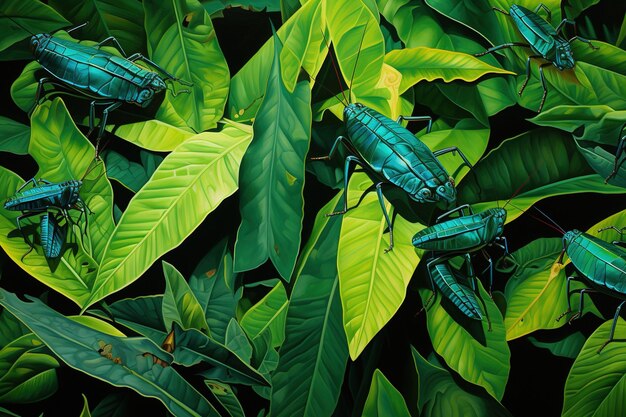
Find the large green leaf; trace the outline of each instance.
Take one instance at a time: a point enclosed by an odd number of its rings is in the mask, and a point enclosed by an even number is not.
[[[88,299],[90,285],[94,274],[87,274],[87,268],[82,266],[82,261],[92,262],[80,249],[76,257],[71,251],[66,251],[64,255],[60,260],[58,265],[53,272],[40,246],[36,244],[34,250],[22,259],[29,250],[29,246],[17,230],[16,219],[19,212],[9,211],[0,206],[0,244],[9,257],[21,268],[33,277],[55,290],[66,296],[80,306]],[[0,187],[0,201],[4,201],[13,194],[13,190],[19,188],[25,181],[12,172],[0,166],[0,183],[6,187]]]
[[[139,2],[129,2],[122,4],[114,0],[52,0],[47,3],[75,25],[88,23],[81,31],[81,37],[101,41],[112,36],[117,39],[128,55],[146,50],[146,38],[143,26],[144,18],[143,8]]]
[[[505,295],[507,302],[507,307],[504,324],[506,328],[507,340],[512,340],[537,330],[558,328],[567,323],[568,316],[556,321],[567,309],[566,275],[562,265],[556,263],[563,247],[562,239],[557,238],[540,238],[516,251],[511,255],[517,262],[516,270],[507,283],[505,290]],[[572,309],[577,311],[579,298],[577,293],[571,297]],[[593,304],[588,304],[585,313],[590,311],[600,315]],[[584,286],[578,282],[572,282],[572,290],[580,289]]]
[[[398,216],[394,226],[394,247],[392,251],[384,252],[389,246],[389,235],[385,232],[387,225],[375,193],[369,193],[358,207],[343,215],[337,258],[340,294],[342,303],[344,328],[347,336],[351,359],[356,359],[369,342],[395,314],[405,297],[407,285],[417,265],[419,258],[410,242],[413,235],[424,226],[412,224]],[[348,188],[348,208],[356,205],[362,193],[372,185],[371,180],[363,173],[353,173]],[[391,204],[385,203],[387,211],[391,212]]]
[[[327,24],[335,50],[340,71],[354,98],[348,97],[351,102],[360,102],[386,115],[390,115],[391,111],[388,101],[391,95],[390,90],[379,84],[383,70],[385,48],[383,35],[380,29],[378,11],[374,2],[369,0],[357,0],[349,2],[342,2],[323,0]]]
[[[133,197],[107,244],[94,289],[84,308],[132,283],[160,256],[181,243],[221,201],[237,190],[239,164],[251,139],[251,127],[230,122],[221,132],[200,134],[182,144],[166,157],[147,184]],[[221,178],[218,183],[214,178]]]
[[[510,365],[510,353],[505,336],[505,329],[502,317],[496,305],[478,281],[477,286],[480,290],[480,296],[487,308],[487,315],[489,321],[483,320],[477,332],[484,334],[484,340],[478,340],[474,334],[460,324],[445,310],[441,304],[442,297],[437,297],[435,302],[432,306],[427,308],[427,321],[428,331],[435,351],[444,359],[448,366],[458,373],[466,380],[474,384],[484,387],[487,392],[498,400],[502,399],[509,375]],[[421,289],[420,294],[424,302],[433,295],[430,289]]]
[[[34,34],[50,32],[71,24],[49,6],[41,2],[34,0],[8,0],[3,2],[2,7],[2,13],[0,16],[0,24],[3,28],[3,35],[0,41],[0,51],[3,51],[15,43]]]
[[[193,328],[211,334],[202,308],[187,282],[179,271],[172,265],[162,260],[163,271],[165,276],[166,285],[165,292],[163,296],[163,304],[162,308],[163,322],[168,330],[171,326],[171,323],[176,322],[184,329],[189,329]]]
[[[281,281],[264,297],[256,304],[249,309],[240,320],[240,324],[250,339],[253,339],[267,329],[271,329],[272,341],[272,346],[277,347],[281,345],[285,337],[285,323],[287,312],[288,301],[286,291]]]
[[[598,327],[588,339],[573,365],[568,376],[565,385],[562,417],[610,417],[624,414],[624,393],[626,389],[626,344],[619,342],[610,343],[598,354],[598,350],[607,341],[612,323],[611,319]],[[619,317],[615,332],[615,338],[620,339],[626,338],[626,323]]]
[[[626,76],[585,62],[577,62],[573,72],[558,71],[555,67],[545,67],[544,72],[548,91],[544,107],[545,110],[558,105],[570,104],[581,105],[606,105],[618,110],[626,110]],[[535,111],[538,109],[543,92],[537,67],[534,63],[531,67],[532,76],[523,94],[519,97],[518,104]],[[524,81],[524,72],[518,79],[518,87]],[[573,76],[577,80],[572,80]]]
[[[296,415],[304,417],[322,417],[331,415],[336,405],[339,395],[348,356],[347,343],[342,328],[336,263],[337,245],[341,223],[340,218],[324,216],[336,207],[338,199],[337,195],[317,213],[310,239],[303,250],[299,263],[298,272],[289,302],[285,330],[285,340],[280,350],[280,357],[276,371],[272,374],[271,415],[278,417],[287,417]]]
[[[174,91],[178,91],[176,96],[172,93],[167,94],[157,113],[156,118],[164,122],[181,127],[189,126],[198,133],[215,127],[222,117],[229,87],[229,73],[228,66],[222,53],[210,17],[200,3],[195,0],[170,0],[166,1],[148,0],[144,2],[145,26],[148,37],[148,49],[151,59],[177,77],[193,84],[193,86],[182,86],[175,82]],[[181,92],[182,88],[190,90],[189,94]]]
[[[28,150],[30,133],[30,127],[6,117],[0,115],[0,152],[9,152],[14,154],[23,155],[27,154]]]
[[[207,400],[203,397],[171,366],[164,366],[154,361],[155,357],[166,362],[171,362],[171,356],[146,338],[122,338],[103,333],[73,321],[46,306],[40,300],[28,297],[31,302],[22,302],[13,294],[0,288],[0,303],[20,319],[62,360],[71,367],[115,386],[130,388],[142,395],[159,399],[175,416],[212,416],[219,417],[219,414]]]
[[[254,369],[231,349],[224,345],[212,339],[195,329],[183,330],[174,322],[175,348],[173,352],[175,362],[185,366],[191,366],[203,363],[219,368],[225,371],[225,378],[215,378],[225,382],[232,382],[252,384],[262,384],[267,385],[268,383],[261,374]]]
[[[35,334],[29,333],[18,338],[5,346],[0,352],[0,403],[28,403],[42,400],[54,394],[58,387],[58,383],[55,368],[59,367],[59,363],[42,349],[46,347]]]
[[[580,15],[584,10],[592,6],[601,0],[567,0],[564,5],[565,14],[569,19],[573,19]]]
[[[398,35],[408,48],[425,47],[465,53],[480,53],[484,48],[480,43],[467,37],[467,31],[458,26],[451,26],[448,21],[425,4],[406,0],[378,0],[379,7],[383,16],[396,28]],[[443,94],[450,102],[444,107],[446,112],[450,112],[450,107],[457,106],[471,113],[484,125],[488,126],[488,117],[515,103],[517,99],[512,79],[508,77],[495,77],[471,85],[461,82],[453,82],[449,84],[435,81],[434,97],[425,90],[432,87],[422,83],[417,86],[416,95],[417,101],[431,107],[432,99]],[[486,35],[496,31],[492,25],[484,26],[477,24],[495,19],[495,17],[486,16],[480,21],[471,22],[471,26],[476,30]],[[480,59],[492,66],[500,66],[494,56],[487,56]],[[461,13],[467,6],[463,3],[456,3],[453,7]],[[476,3],[475,7],[484,7]],[[435,9],[443,10],[442,6]]]
[[[63,182],[71,179],[84,181],[80,191],[80,196],[92,213],[85,213],[88,218],[87,240],[89,255],[97,262],[101,261],[106,244],[114,229],[113,214],[113,193],[111,185],[104,172],[104,167],[94,160],[95,152],[93,145],[83,136],[74,123],[62,100],[56,97],[53,101],[47,101],[36,108],[31,117],[31,139],[29,147],[29,153],[39,165],[38,178],[43,178],[53,182]],[[94,265],[90,265],[90,269],[95,269]],[[91,273],[89,279],[94,279]]]
[[[575,143],[569,134],[552,129],[541,128],[530,131],[506,140],[498,147],[485,156],[474,168],[474,174],[467,177],[458,188],[458,204],[470,203],[476,211],[481,211],[489,207],[502,206],[517,192],[507,209],[507,223],[513,220],[534,203],[544,198],[564,194],[587,192],[612,193],[624,193],[625,189],[604,184],[604,180],[591,169],[577,149]]]
[[[457,384],[451,374],[441,366],[431,363],[422,357],[415,348],[411,347],[414,363],[417,370],[419,387],[418,407],[422,417],[446,417],[450,416],[477,417],[511,417],[510,413],[491,396],[483,397],[466,390]]]
[[[107,129],[116,135],[140,147],[153,151],[169,152],[176,148],[180,144],[194,135],[189,128],[180,128],[158,120],[148,120],[150,121],[127,124],[115,127],[107,126]]]
[[[226,329],[230,320],[236,316],[237,305],[243,290],[235,287],[236,274],[234,274],[232,256],[228,248],[228,241],[224,239],[213,247],[197,265],[189,279],[189,285],[203,309],[213,339],[223,343],[225,342]]]
[[[317,76],[327,52],[323,37],[322,8],[322,1],[308,1],[298,10],[278,29],[277,34],[284,44],[281,54],[281,65],[282,79],[289,91],[293,91],[302,68],[313,78]],[[231,119],[239,121],[246,121],[254,118],[261,104],[261,100],[265,94],[270,71],[269,63],[274,53],[274,40],[271,36],[260,49],[241,69],[232,79],[228,113]]]
[[[282,278],[289,281],[294,268],[300,244],[304,209],[303,195],[305,171],[305,160],[311,133],[310,87],[308,82],[304,81],[297,84],[293,93],[289,92],[281,79],[280,54],[282,47],[280,40],[275,36],[275,52],[266,94],[254,122],[254,138],[241,163],[241,179],[240,208],[242,220],[237,236],[235,248],[235,271],[244,271],[256,268],[270,258]]]
[[[592,44],[600,49],[593,49],[588,46],[588,44],[581,42],[574,42],[571,44],[574,55],[577,61],[582,61],[610,71],[612,71],[622,75],[626,75],[626,51],[620,48],[610,44],[596,40],[594,40]]]
[[[383,417],[387,416],[406,417],[411,417],[405,401],[401,394],[389,381],[379,369],[375,369],[372,379],[370,390],[363,409],[362,417]]]
[[[441,79],[446,82],[461,80],[469,82],[474,81],[486,74],[515,74],[511,72],[488,64],[471,55],[439,49],[424,47],[417,47],[391,51],[385,56],[385,63],[400,71],[402,78],[399,89],[400,95],[410,87],[421,81],[430,81]]]

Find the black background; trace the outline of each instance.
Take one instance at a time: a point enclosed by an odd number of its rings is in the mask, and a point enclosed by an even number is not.
[[[573,361],[552,355],[546,350],[537,348],[524,338],[509,342],[512,355],[509,382],[502,404],[515,416],[558,416],[561,412],[565,379]],[[238,9],[224,11],[224,18],[214,19],[214,25],[232,77],[271,35],[269,20],[273,21],[275,27],[280,27],[280,15],[276,13],[250,12]],[[231,248],[239,225],[238,198],[236,194],[223,202],[187,240],[162,258],[178,267],[184,276],[189,276],[196,264],[207,251],[224,236],[231,236]],[[403,334],[420,350],[430,344],[423,330],[426,326],[423,314],[414,317],[420,307],[416,293],[410,291],[400,311],[378,338],[386,338],[379,365],[387,377],[398,387],[402,386],[408,358],[394,354],[394,344],[406,345],[396,337]],[[554,217],[564,229],[585,230],[600,220],[626,207],[624,196],[585,193],[550,198],[540,201],[539,206]],[[59,371],[60,390],[53,397],[36,404],[9,408],[25,416],[38,415],[44,410],[46,415],[78,415],[82,406],[81,392],[86,394],[92,409],[111,388],[108,384],[93,379],[63,366]],[[503,140],[535,127],[525,119],[535,116],[533,112],[514,105],[491,118],[490,149],[495,147]],[[47,288],[23,271],[1,251],[2,267],[1,286],[9,291],[37,296],[47,292]],[[556,232],[523,215],[504,228],[512,251],[539,237],[559,237]],[[303,243],[307,240],[316,212],[334,195],[334,191],[322,185],[307,172],[305,187],[305,213]],[[13,104],[8,90],[28,61],[4,62],[0,83],[0,93],[4,98],[0,114],[28,124],[28,117]],[[164,285],[160,262],[156,262],[135,284],[109,297],[111,301],[137,295],[163,293]],[[28,179],[36,173],[38,167],[29,156],[17,156],[0,152],[0,164]],[[144,398],[127,389],[122,389],[130,399],[130,407],[139,415],[165,415],[165,410],[158,401]],[[592,21],[618,28],[625,13],[606,12],[606,0],[601,5],[592,7],[585,13]],[[78,314],[78,308],[58,293],[48,292],[49,305],[65,314]],[[570,325],[586,334],[591,333],[602,321],[589,314]],[[278,276],[270,263],[246,274],[246,282]],[[617,301],[603,296],[595,296],[596,302],[607,317],[611,317]],[[137,149],[123,140],[112,140],[108,146],[127,155],[137,155]],[[112,180],[116,199],[123,207],[133,195]],[[244,388],[239,395],[250,416],[255,416],[258,403],[246,402],[246,398],[256,398]],[[559,330],[533,334],[546,339],[559,337]],[[414,114],[428,114],[428,108],[416,108]],[[495,283],[496,289],[504,289],[504,282]]]

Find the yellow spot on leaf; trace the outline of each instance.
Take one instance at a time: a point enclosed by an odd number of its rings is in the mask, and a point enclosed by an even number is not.
[[[286,172],[286,177],[289,184],[290,185],[294,185],[295,181],[296,183],[297,178],[289,173],[290,172]]]
[[[244,109],[240,109],[238,113],[239,115],[243,115],[244,113]]]

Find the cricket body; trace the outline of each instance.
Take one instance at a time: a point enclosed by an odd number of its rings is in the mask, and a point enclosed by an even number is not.
[[[549,62],[539,65],[540,80],[543,88],[543,93],[538,112],[542,110],[547,94],[547,89],[543,71],[544,66],[554,65],[560,71],[574,68],[575,62],[570,43],[577,39],[587,43],[593,49],[598,49],[588,40],[577,36],[567,39],[558,34],[564,29],[565,24],[572,24],[576,30],[575,22],[564,18],[556,28],[537,14],[542,7],[551,19],[551,11],[541,2],[533,11],[514,4],[510,7],[509,12],[496,8],[494,10],[510,16],[521,35],[528,43],[516,42],[508,43],[490,48],[484,52],[474,55],[481,56],[505,48],[517,46],[530,48],[533,54],[528,57],[526,63],[526,77],[518,93],[522,94],[530,78],[530,65],[531,59],[542,59]]]
[[[30,247],[29,253],[34,247],[33,243],[29,240],[22,228],[22,221],[27,218],[42,215],[40,223],[41,229],[41,240],[45,256],[49,259],[57,258],[61,253],[62,245],[65,239],[68,223],[73,222],[68,210],[75,209],[81,212],[80,217],[89,209],[80,198],[79,193],[82,181],[78,180],[71,180],[60,183],[53,183],[42,179],[38,180],[33,178],[25,183],[16,191],[15,195],[7,199],[4,205],[5,210],[22,211],[21,215],[16,218],[17,226],[26,242]],[[59,222],[65,220],[64,225]],[[85,222],[85,231],[88,226]],[[31,188],[25,189],[30,184]]]
[[[453,269],[447,261],[428,263],[428,272],[431,279],[431,285],[436,286],[443,295],[448,299],[466,316],[472,319],[478,320],[482,320],[483,316],[480,309],[476,296],[472,289],[463,282],[468,279],[457,276]]]
[[[570,282],[575,279],[588,284],[590,288],[580,290],[579,310],[569,321],[579,318],[582,314],[584,294],[591,292],[600,292],[622,300],[616,310],[609,338],[599,349],[598,353],[609,343],[613,341],[616,324],[620,311],[626,300],[626,250],[614,243],[610,243],[584,232],[572,230],[565,233],[563,237],[563,250],[557,262],[562,263],[563,256],[566,252],[574,267],[580,274],[579,278],[571,276],[567,278],[568,309],[559,319],[572,311],[569,298],[570,293]],[[610,229],[611,227],[600,230]]]
[[[44,251],[44,256],[49,259],[57,259],[61,254],[67,233],[68,223],[60,224],[58,217],[54,213],[46,212],[42,216],[40,222],[41,240],[41,244]]]
[[[411,242],[416,248],[433,252],[433,259],[429,261],[427,266],[433,289],[437,286],[441,290],[442,294],[448,298],[468,317],[480,320],[482,317],[476,308],[477,304],[474,296],[466,290],[446,262],[457,256],[464,256],[466,260],[466,279],[470,281],[472,289],[476,289],[474,281],[476,277],[472,265],[470,253],[482,251],[489,263],[490,277],[489,288],[490,292],[493,281],[493,264],[490,257],[484,250],[486,246],[494,244],[504,249],[508,254],[508,246],[506,240],[502,235],[507,213],[504,208],[492,208],[476,214],[472,212],[470,207],[466,204],[443,214],[438,220],[447,217],[456,212],[460,212],[461,216],[449,219],[426,228],[415,234]],[[469,215],[463,215],[465,208],[469,211]]]
[[[172,79],[188,86],[192,83],[180,80],[146,57],[138,53],[125,58],[120,57],[100,49],[103,44],[110,41],[116,44],[120,52],[126,56],[119,43],[114,37],[110,37],[93,47],[82,45],[74,41],[59,38],[49,34],[36,34],[31,37],[30,48],[36,60],[52,77],[45,77],[39,80],[35,102],[39,102],[45,83],[60,84],[78,92],[84,96],[92,99],[89,118],[90,132],[94,130],[95,105],[105,105],[97,139],[103,135],[108,114],[126,102],[142,107],[148,107],[156,94],[168,88],[164,80]],[[141,60],[163,73],[164,77],[156,72],[150,71],[135,64],[136,60]],[[189,90],[181,90],[178,92],[189,92]]]
[[[432,122],[430,116],[401,116],[398,121],[394,121],[374,110],[359,103],[350,103],[343,109],[344,123],[347,137],[339,136],[335,141],[328,155],[311,159],[330,159],[341,144],[347,149],[350,155],[346,157],[344,167],[344,190],[348,188],[349,171],[352,164],[361,166],[373,182],[378,196],[379,202],[390,232],[390,245],[386,252],[393,249],[393,222],[396,212],[391,222],[384,203],[383,187],[400,189],[411,201],[419,203],[443,203],[447,208],[456,202],[456,191],[453,178],[449,175],[436,157],[447,152],[458,152],[466,164],[471,167],[470,162],[456,146],[433,152],[409,131],[398,123],[402,120],[426,120],[429,124],[428,132]],[[342,211],[332,213],[328,215],[345,214],[348,210],[346,193],[344,192],[344,207]]]

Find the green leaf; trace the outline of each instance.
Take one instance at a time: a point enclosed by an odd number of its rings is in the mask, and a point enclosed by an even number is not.
[[[458,23],[463,25],[473,30],[493,45],[498,45],[504,43],[495,14],[488,0],[477,0],[470,2],[462,2],[456,3],[443,0],[426,0],[425,3],[433,9]]]
[[[243,409],[235,394],[229,385],[218,382],[220,381],[208,380],[204,380],[207,386],[215,396],[215,397],[226,410],[230,417],[245,417]]]
[[[601,0],[568,0],[564,5],[565,15],[570,19],[574,19],[580,15],[583,11],[592,6]]]
[[[190,126],[197,133],[216,127],[217,123],[222,117],[229,87],[229,73],[228,66],[222,53],[209,15],[197,0],[169,0],[165,2],[154,0],[148,0],[144,2],[145,28],[148,35],[148,50],[151,59],[175,76],[187,82],[192,82],[193,86],[182,86],[174,80],[176,96],[168,92],[157,113],[156,118],[164,122],[180,127]],[[182,89],[191,90],[183,94]]]
[[[6,117],[0,115],[0,152],[8,152],[19,155],[24,155],[28,153],[30,133],[30,127]]]
[[[601,177],[605,178],[612,177],[608,181],[609,184],[620,187],[626,187],[626,165],[621,162],[618,166],[617,172],[613,176],[613,172],[615,165],[615,155],[599,146],[594,145],[593,142],[581,141],[577,141],[577,144],[582,155],[584,156],[588,163]]]
[[[570,132],[574,132],[578,127],[585,126],[585,132],[590,127],[600,124],[610,123],[611,125],[626,116],[626,112],[622,111],[616,111],[611,107],[604,105],[591,105],[587,106],[569,105],[559,105],[541,112],[536,116],[528,120],[542,126],[550,126]],[[590,140],[592,139],[586,132],[576,137]],[[613,140],[617,137],[617,133],[613,136]]]
[[[3,330],[0,334],[0,349],[4,348],[7,345],[22,336],[30,332],[30,330],[25,326],[13,315],[4,308],[0,313],[0,328]]]
[[[467,417],[511,417],[510,413],[492,397],[488,396],[484,397],[464,389],[456,383],[452,375],[440,366],[430,363],[423,358],[415,348],[411,346],[414,363],[418,374],[419,388],[418,407],[420,411],[420,416],[427,417],[447,417],[453,415]]]
[[[577,149],[573,140],[569,134],[552,129],[541,128],[530,131],[506,140],[499,146],[484,157],[474,168],[474,174],[467,177],[458,187],[458,204],[472,204],[474,211],[481,211],[489,207],[503,206],[514,194],[517,189],[518,194],[511,200],[512,204],[507,207],[507,222],[514,220],[526,209],[541,199],[557,195],[586,192],[597,192],[610,194],[626,192],[624,189],[604,184],[603,178],[594,173]]]
[[[239,163],[251,139],[251,128],[245,125],[231,123],[220,132],[199,134],[183,143],[165,158],[150,180],[132,199],[107,244],[95,286],[88,301],[83,305],[83,309],[112,293],[121,289],[133,282],[160,256],[181,243],[221,201],[237,190]],[[214,178],[221,178],[217,183]]]
[[[52,395],[57,391],[58,383],[55,368],[59,368],[59,363],[41,348],[46,348],[40,339],[30,332],[16,339],[0,350],[0,403],[29,403],[42,400]]]
[[[71,24],[49,6],[36,0],[8,0],[3,2],[2,9],[2,15],[0,15],[0,25],[3,29],[3,35],[0,41],[0,51],[3,51],[15,43],[21,40],[29,37],[33,34],[51,32]]]
[[[365,403],[362,416],[365,417],[385,417],[383,416],[411,417],[405,401],[400,393],[389,381],[379,369],[376,369],[372,378],[370,390]]]
[[[626,75],[626,62],[623,61],[626,59],[626,51],[620,48],[610,44],[596,40],[593,40],[593,45],[600,49],[593,49],[589,47],[589,45],[583,42],[572,42],[572,50],[577,61],[581,61],[611,71],[618,73],[622,75]]]
[[[105,396],[92,411],[92,417],[126,417],[130,412],[130,404],[132,395],[130,392],[122,393],[115,391]]]
[[[114,127],[107,125],[107,129],[117,136],[134,144],[142,148],[153,151],[168,152],[174,149],[186,140],[195,135],[188,130],[171,125],[158,120],[150,120],[145,122],[140,122],[122,125]]]
[[[324,1],[327,24],[334,47],[340,71],[354,98],[349,97],[351,102],[360,102],[386,115],[391,115],[391,110],[388,101],[390,97],[390,91],[379,84],[383,70],[385,48],[383,35],[380,29],[378,11],[371,0],[358,0],[350,2]]]
[[[143,8],[139,2],[130,2],[123,5],[113,0],[52,0],[47,3],[75,25],[90,23],[80,30],[81,37],[101,41],[111,36],[117,39],[127,54],[146,51],[146,38],[143,26],[144,18]]]
[[[0,288],[0,303],[22,321],[62,360],[71,367],[115,386],[130,388],[144,396],[158,398],[174,415],[201,417],[211,416],[220,417],[218,413],[209,402],[181,377],[173,367],[154,363],[154,357],[170,362],[172,356],[147,339],[143,338],[121,338],[97,331],[68,319],[45,305],[40,300],[28,297],[31,302],[22,302],[13,294]]]
[[[281,53],[281,70],[283,82],[289,91],[293,92],[302,68],[314,79],[317,75],[328,51],[323,38],[322,7],[322,1],[308,1],[298,10],[278,29],[277,34],[284,44]],[[232,77],[228,112],[230,118],[239,121],[247,121],[254,118],[261,104],[261,100],[265,94],[270,71],[270,65],[274,52],[274,40],[271,36],[254,56]]]
[[[305,161],[311,130],[310,87],[308,82],[304,81],[297,84],[292,94],[282,82],[279,56],[282,49],[281,41],[275,36],[275,54],[265,96],[255,120],[253,127],[255,140],[253,140],[241,163],[241,181],[240,208],[242,220],[235,245],[235,271],[244,271],[254,269],[270,259],[283,279],[289,281],[294,268],[300,244],[304,211],[303,195],[305,171]]]
[[[42,69],[40,65],[36,61],[32,61],[25,66],[20,75],[13,83],[11,86],[11,96],[16,105],[25,112],[29,112],[34,109],[38,78],[35,77],[37,71]]]
[[[75,258],[71,252],[67,250],[56,269],[52,271],[39,245],[35,245],[35,250],[28,255],[22,260],[22,256],[28,252],[30,248],[19,232],[16,232],[17,228],[15,220],[20,213],[9,211],[0,206],[0,244],[9,257],[21,268],[36,279],[66,296],[76,303],[80,305],[87,299],[89,292],[89,283],[83,280],[90,277],[86,274],[81,276],[82,267],[80,256]],[[0,181],[5,187],[0,188],[0,201],[4,201],[13,194],[12,190],[19,188],[25,181],[12,172],[0,166]]]
[[[457,322],[441,305],[441,297],[437,297],[433,305],[427,309],[427,322],[428,330],[434,349],[445,361],[447,365],[469,382],[484,387],[487,392],[498,400],[502,399],[509,375],[510,365],[510,353],[506,340],[503,320],[498,308],[478,281],[477,286],[480,290],[479,295],[487,309],[487,316],[490,322],[483,320],[480,327],[467,329]],[[421,289],[420,294],[424,303],[432,294],[431,289]],[[485,340],[478,340],[476,335],[480,335]]]
[[[577,357],[583,346],[586,340],[585,335],[581,332],[576,332],[566,336],[562,339],[557,341],[541,341],[534,337],[530,336],[527,338],[532,344],[538,347],[548,349],[553,355],[573,359]]]
[[[79,417],[92,417],[90,412],[87,398],[84,394],[82,394],[84,402],[83,408]]]
[[[462,119],[452,128],[446,129],[434,130],[427,134],[421,136],[418,138],[434,151],[450,147],[457,146],[472,164],[476,164],[480,160],[487,148],[489,140],[490,130],[486,128],[475,120],[471,119]],[[460,156],[456,152],[442,155],[437,158],[447,172],[451,174],[454,178],[456,184],[460,183],[470,170],[464,164]]]
[[[119,323],[136,332],[150,339],[157,344],[161,345],[167,334],[163,321],[162,306],[163,295],[153,295],[119,300],[107,307],[109,312],[115,319],[115,323]],[[109,318],[109,315],[99,310],[89,309],[89,312],[104,318]]]
[[[415,84],[421,81],[433,81],[441,78],[444,82],[459,80],[471,82],[476,80],[486,74],[515,74],[503,69],[492,66],[469,54],[424,47],[416,47],[392,51],[385,55],[385,62],[399,71],[402,75],[399,91],[400,95]]]
[[[231,350],[244,360],[247,364],[251,362],[253,351],[253,347],[247,337],[245,332],[237,321],[233,317],[227,326],[225,340],[225,346]]]
[[[620,415],[623,410],[623,394],[626,387],[626,344],[619,342],[610,343],[598,354],[598,350],[607,341],[613,320],[609,320],[598,327],[587,340],[571,368],[565,384],[562,417],[606,417]],[[616,339],[626,339],[626,324],[623,319],[618,318],[615,334]]]
[[[567,323],[567,318],[556,321],[567,309],[566,275],[563,266],[556,263],[563,247],[561,238],[540,238],[516,251],[512,255],[518,265],[513,275],[509,278],[505,290],[505,295],[507,302],[506,316],[504,321],[508,340],[512,340],[537,330],[558,328]],[[573,294],[572,299],[572,309],[577,309],[579,300],[578,294]],[[572,282],[572,290],[583,288],[581,283]]]
[[[419,258],[410,242],[413,235],[424,226],[412,224],[398,216],[394,226],[394,237],[395,245],[392,251],[385,254],[384,250],[389,247],[389,238],[386,232],[387,226],[377,196],[373,193],[369,193],[358,207],[343,215],[337,258],[340,294],[342,303],[344,328],[347,336],[351,358],[355,360],[371,340],[397,311],[405,297],[407,285],[417,265]],[[363,173],[353,173],[347,191],[349,208],[356,205],[362,193],[372,185],[371,180]],[[392,206],[386,202],[386,208],[389,213]]]
[[[40,167],[36,177],[59,183],[73,179],[83,181],[80,192],[80,196],[92,213],[84,213],[89,216],[87,233],[88,253],[96,262],[100,262],[106,244],[114,228],[112,208],[113,208],[113,193],[111,185],[103,171],[104,167],[94,160],[95,148],[82,134],[76,126],[62,100],[57,98],[51,101],[47,101],[37,107],[31,117],[31,139],[28,151]],[[89,266],[90,274],[83,274],[83,278],[89,283],[93,282],[96,266],[91,261]]]
[[[197,329],[210,335],[210,330],[204,315],[204,312],[197,299],[184,278],[174,266],[162,260],[163,271],[165,276],[166,286],[163,298],[163,304],[162,308],[163,320],[167,329],[171,328],[171,323],[176,322],[184,329]]]
[[[112,179],[116,180],[134,193],[138,192],[149,179],[156,168],[163,158],[143,150],[140,151],[140,156],[142,160],[142,164],[131,161],[121,154],[109,149],[103,156],[107,170],[107,176]]]
[[[544,72],[548,91],[544,107],[545,110],[558,105],[606,105],[618,110],[626,110],[626,76],[585,62],[577,62],[573,72],[562,72],[554,67],[545,67]],[[536,65],[531,65],[532,76],[523,94],[519,97],[518,104],[535,111],[538,109],[543,93],[543,89],[539,80],[539,73]],[[525,76],[523,72],[518,78],[518,87],[520,87]]]
[[[288,301],[286,292],[282,282],[278,282],[278,284],[263,298],[246,312],[240,321],[241,326],[251,340],[267,329],[271,329],[272,339],[272,346],[277,347],[283,344],[285,336],[285,323]]]
[[[212,338],[222,343],[225,342],[226,329],[230,320],[236,316],[237,305],[243,291],[235,287],[236,274],[234,274],[232,256],[229,251],[227,239],[223,239],[208,252],[197,265],[189,279],[189,285],[199,302],[202,308],[211,332]]]
[[[225,371],[224,378],[216,378],[223,382],[227,382],[253,384],[268,384],[264,377],[247,363],[245,359],[240,356],[232,349],[212,339],[195,329],[185,330],[181,329],[177,324],[174,324],[175,339],[174,362],[188,367],[203,363],[207,364]]]
[[[317,417],[330,416],[336,406],[342,384],[348,356],[347,343],[342,328],[336,261],[338,240],[341,224],[340,218],[325,216],[336,207],[339,198],[336,196],[318,212],[309,241],[303,250],[299,263],[297,276],[291,295],[288,308],[285,329],[285,340],[280,349],[280,357],[276,370],[272,375],[272,391],[270,399],[270,414],[276,417],[287,417],[296,415],[304,417]],[[294,373],[295,368],[300,372]]]

